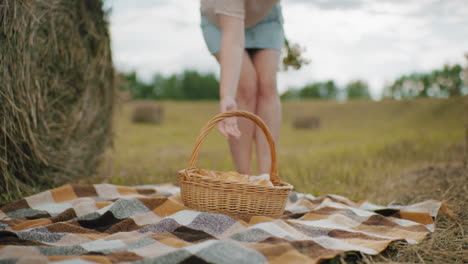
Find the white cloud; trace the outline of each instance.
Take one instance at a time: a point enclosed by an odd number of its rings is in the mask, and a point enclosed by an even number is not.
[[[198,10],[198,3],[194,1],[164,1],[154,2],[152,6],[145,1],[132,2],[136,4],[142,2],[146,3],[145,8],[129,6],[128,1],[120,0],[115,0],[108,3],[112,6],[111,21],[111,32],[114,60],[119,69],[130,70],[135,70],[142,75],[148,81],[155,72],[162,72],[166,74],[177,72],[189,67],[207,71],[211,71],[216,65],[205,47],[199,25],[200,21]]]
[[[279,76],[279,90],[283,91],[290,86],[301,86],[307,82],[334,79],[340,86],[353,79],[359,78],[369,81],[373,95],[378,95],[383,87],[385,81],[390,81],[400,75],[416,71],[428,71],[447,63],[463,63],[463,53],[468,51],[468,35],[465,30],[468,26],[468,7],[463,0],[440,1],[434,0],[392,1],[356,0],[336,0],[332,1],[314,0],[286,0],[282,2],[285,21],[284,27],[288,38],[307,48],[306,56],[313,62],[299,71],[281,72]],[[147,80],[156,72],[170,73],[179,72],[186,68],[194,68],[204,71],[219,71],[217,64],[206,48],[199,25],[200,24],[199,1],[153,0],[128,1],[122,0],[107,0],[105,5],[113,7],[111,18],[111,29],[113,53],[116,64],[119,69],[135,69]]]

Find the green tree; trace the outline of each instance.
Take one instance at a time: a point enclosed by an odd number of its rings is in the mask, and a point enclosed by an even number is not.
[[[159,99],[163,97],[164,88],[166,84],[166,79],[162,74],[158,73],[155,73],[152,79],[152,90],[151,99]]]
[[[219,83],[216,77],[213,73],[200,73],[195,70],[186,70],[179,74],[173,74],[166,77],[160,73],[154,74],[151,82],[149,83],[144,82],[139,79],[136,72],[124,73],[120,73],[121,84],[118,89],[129,91],[134,99],[164,99],[181,100],[186,99],[190,100],[211,99],[215,99],[219,98]]]
[[[338,89],[333,80],[329,80],[322,84],[320,94],[321,92],[321,98],[332,99],[336,99],[338,94]]]
[[[162,94],[161,98],[164,99],[170,99],[177,100],[184,99],[184,91],[183,91],[181,83],[180,78],[177,74],[173,74],[167,77],[166,77],[164,85],[162,87]]]
[[[215,77],[213,73],[207,74],[201,74],[194,70],[185,70],[181,76],[181,83],[183,92],[186,99],[194,100],[201,99],[215,99],[219,98],[219,83]]]
[[[338,93],[338,89],[333,80],[329,80],[324,82],[317,82],[308,84],[301,88],[297,89],[292,89],[287,91],[283,94],[282,98],[305,98],[328,99],[336,99]]]
[[[297,99],[301,98],[300,97],[299,91],[300,92],[298,88],[288,88],[286,91],[281,94],[281,96],[280,96],[282,100]]]
[[[398,78],[392,83],[385,88],[385,95],[390,96],[396,99],[404,98],[425,97],[439,97],[460,96],[462,93],[463,85],[462,74],[463,70],[461,66],[457,64],[453,65],[444,65],[441,69],[437,69],[427,73],[413,73],[408,75],[404,75]]]
[[[369,94],[368,84],[364,81],[360,80],[356,80],[348,83],[345,88],[346,93],[347,97],[348,98],[352,99],[353,98],[370,98],[370,92]]]
[[[320,98],[320,90],[321,84],[319,83],[313,83],[305,86],[301,89],[299,90],[299,94],[300,98]]]
[[[152,94],[153,86],[150,84],[145,83],[139,80],[137,74],[135,71],[128,73],[120,73],[119,76],[120,81],[121,85],[119,85],[119,89],[122,90],[128,90],[131,94],[133,98],[141,99],[142,98],[147,98],[151,96]]]

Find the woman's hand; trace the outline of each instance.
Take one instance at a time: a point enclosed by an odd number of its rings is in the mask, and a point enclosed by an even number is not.
[[[236,117],[229,117],[219,122],[217,126],[219,131],[226,137],[232,136],[233,137],[238,138],[241,136],[241,132],[238,128],[237,121]],[[237,105],[234,99],[231,97],[226,96],[221,99],[220,106],[220,112],[223,113],[228,111],[235,110],[237,109]]]

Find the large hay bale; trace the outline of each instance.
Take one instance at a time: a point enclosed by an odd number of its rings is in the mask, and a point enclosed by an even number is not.
[[[299,129],[319,129],[320,127],[320,118],[316,116],[298,116],[300,117],[296,117],[293,123],[294,128]]]
[[[164,113],[162,105],[160,105],[150,101],[140,101],[135,104],[133,111],[132,117],[132,121],[138,123],[142,123],[161,124],[163,120],[163,113]]]
[[[103,151],[111,142],[111,125],[114,97],[114,69],[112,63],[108,25],[102,7],[102,0],[1,0],[0,5],[0,140],[0,189],[1,199],[14,199],[19,195],[93,174]]]

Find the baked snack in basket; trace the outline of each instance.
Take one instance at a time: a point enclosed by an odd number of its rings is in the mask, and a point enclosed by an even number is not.
[[[235,171],[224,172],[220,172],[204,169],[199,169],[197,173],[204,176],[219,179],[227,180],[237,182],[248,183],[267,186],[274,186],[272,182],[270,180],[269,174],[265,173],[258,176],[250,176],[245,174],[241,174]]]
[[[190,157],[188,168],[179,171],[179,181],[181,188],[181,196],[185,205],[196,210],[210,212],[225,214],[237,218],[244,219],[248,219],[252,216],[260,215],[277,218],[283,213],[289,194],[293,187],[289,184],[281,181],[278,172],[275,144],[274,140],[264,122],[256,115],[246,111],[237,110],[223,113],[217,115],[210,120],[201,131],[196,141]],[[208,133],[218,122],[229,117],[242,117],[247,118],[255,122],[262,130],[265,134],[270,147],[271,162],[270,177],[272,186],[250,182],[248,179],[243,180],[231,172],[221,172],[196,168],[195,163],[197,159],[201,144]]]

